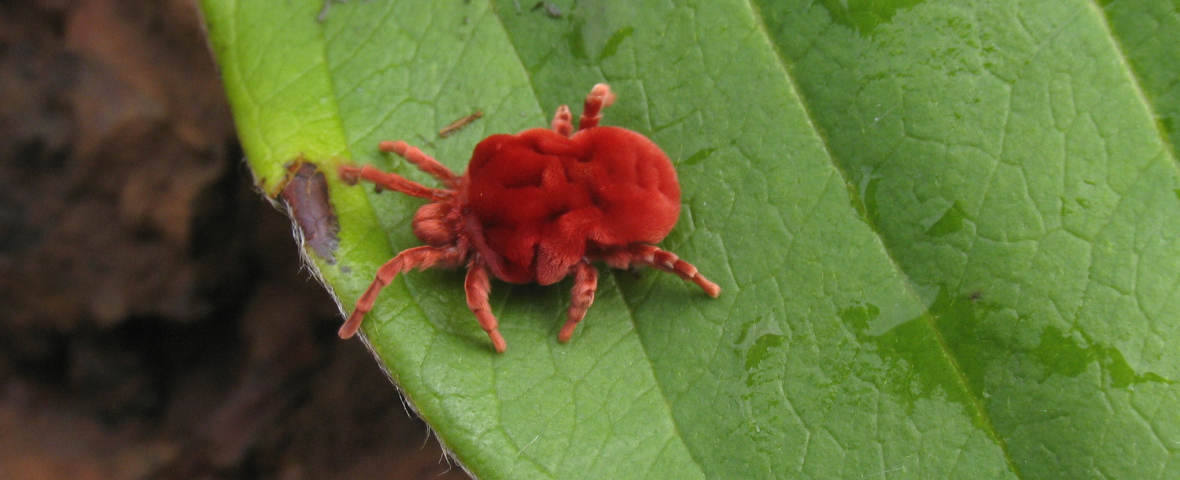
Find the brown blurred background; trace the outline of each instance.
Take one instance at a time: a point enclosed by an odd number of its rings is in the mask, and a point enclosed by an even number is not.
[[[287,219],[254,193],[193,0],[0,0],[0,480],[144,478],[467,478],[458,467],[450,467],[423,424],[406,411],[396,391],[358,340],[339,341],[334,332],[341,319],[328,295],[300,267]]]

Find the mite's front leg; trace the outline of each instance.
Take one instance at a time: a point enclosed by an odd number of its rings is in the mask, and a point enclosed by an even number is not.
[[[498,323],[491,311],[489,302],[490,282],[487,270],[481,260],[477,259],[469,264],[468,270],[465,281],[465,287],[468,307],[476,317],[481,326],[489,336],[497,353],[503,353],[506,349],[506,343],[498,330]]]
[[[397,154],[415,165],[421,170],[439,179],[450,188],[455,188],[458,184],[459,177],[447,167],[415,147],[401,140],[397,141],[381,141],[378,147],[380,151]]]
[[[552,123],[552,129],[561,135],[567,137],[571,135],[573,130],[572,119],[572,113],[567,105],[560,105],[556,111]]]
[[[579,130],[583,130],[597,126],[602,117],[601,110],[613,104],[615,97],[608,84],[600,83],[594,86],[584,102],[584,108],[579,121]]]
[[[558,338],[561,343],[568,342],[577,326],[583,319],[594,300],[598,278],[598,271],[585,259],[584,259],[573,267],[574,273],[574,283],[571,293],[571,302],[568,312],[567,321],[559,333]]]

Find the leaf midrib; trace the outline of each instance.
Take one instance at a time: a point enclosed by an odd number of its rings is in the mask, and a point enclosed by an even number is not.
[[[1101,5],[1097,4],[1097,0],[1089,0],[1087,4],[1095,14],[1103,28],[1106,37],[1110,40],[1112,48],[1116,53],[1120,65],[1127,77],[1138,100],[1151,119],[1159,118],[1154,106],[1148,99],[1146,93],[1143,89],[1138,74],[1132,66],[1123,46],[1111,26],[1105,10]],[[1162,144],[1167,155],[1171,161],[1170,163],[1180,176],[1180,162],[1177,158],[1176,146],[1160,123],[1153,121],[1151,125]]]
[[[954,372],[957,381],[970,401],[975,413],[988,435],[998,446],[1008,467],[1017,478],[1023,478],[1011,455],[1006,443],[996,429],[981,400],[971,388],[965,373],[950,349],[935,322],[935,316],[917,293],[911,278],[899,264],[880,231],[879,226],[864,212],[854,209],[868,227],[885,255],[891,267],[901,278],[906,293],[917,304],[922,306],[924,321],[933,334],[943,357]],[[758,34],[768,45],[774,56],[791,93],[798,101],[809,126],[815,134],[828,160],[845,185],[849,185],[849,176],[830,148],[828,135],[818,124],[806,99],[799,88],[791,72],[790,63],[767,30],[767,26],[759,9],[751,0],[746,0]]]
[[[634,311],[631,305],[627,300],[624,289],[617,288],[631,325],[648,367],[649,373],[663,403],[668,420],[673,429],[673,436],[681,443],[700,475],[707,478],[700,459],[696,456],[685,440],[663,385],[655,373],[655,369],[642,336],[638,334],[638,328]],[[492,6],[489,0],[489,9],[500,26],[502,32],[512,48],[518,63],[525,76],[539,110],[543,112],[540,98],[532,74],[523,63],[519,48],[514,40],[498,10]],[[613,269],[608,272],[616,280],[615,284],[618,285],[617,275]],[[652,465],[656,462],[653,458]]]

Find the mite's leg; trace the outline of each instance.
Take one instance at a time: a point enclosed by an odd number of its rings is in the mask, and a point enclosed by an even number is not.
[[[644,265],[653,267],[679,276],[683,279],[695,283],[709,296],[715,298],[720,294],[720,287],[706,278],[691,264],[681,259],[675,254],[650,245],[642,244],[635,244],[628,247],[607,253],[603,258],[613,268],[627,269],[634,265]]]
[[[584,104],[584,108],[579,121],[579,131],[597,126],[602,117],[601,110],[613,104],[615,97],[608,84],[600,83],[595,85],[587,96]]]
[[[593,302],[596,290],[598,278],[598,272],[586,259],[574,265],[574,283],[571,293],[571,302],[568,312],[568,319],[559,333],[558,338],[560,342],[564,343],[569,341],[576,327],[582,320]]]
[[[557,108],[551,125],[552,129],[563,136],[570,136],[573,130],[572,121],[572,113],[567,105],[562,105]]]
[[[487,270],[481,261],[477,260],[469,264],[465,284],[466,295],[468,307],[475,315],[480,325],[488,334],[497,353],[503,353],[506,348],[506,343],[498,330],[498,323],[491,311],[488,299],[490,291],[490,282]]]
[[[415,268],[424,269],[432,267],[441,263],[452,267],[461,260],[456,252],[428,246],[422,246],[404,250],[379,268],[374,280],[358,301],[352,313],[339,330],[340,338],[350,338],[358,331],[366,313],[371,310],[380,291],[392,281],[398,273],[411,270]]]
[[[397,191],[412,196],[435,200],[444,198],[450,194],[446,191],[427,187],[393,173],[387,173],[369,165],[361,167],[349,165],[342,165],[337,168],[341,180],[351,185],[356,184],[361,178],[374,183],[377,187]]]
[[[458,180],[458,176],[448,168],[416,147],[399,140],[400,141],[383,141],[379,143],[379,149],[384,152],[397,154],[415,165],[421,170],[439,179],[447,186],[453,188],[457,186]]]

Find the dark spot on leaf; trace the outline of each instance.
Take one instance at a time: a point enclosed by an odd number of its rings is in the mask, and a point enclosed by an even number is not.
[[[785,340],[784,335],[772,334],[764,334],[759,337],[751,348],[746,353],[745,367],[747,371],[758,368],[762,362],[772,355],[772,350],[783,345]],[[747,384],[753,378],[752,377],[747,380]]]
[[[1096,343],[1079,332],[1066,332],[1054,327],[1048,327],[1041,336],[1040,343],[1030,353],[1045,366],[1045,372],[1070,376],[1082,375],[1092,363],[1097,362],[1101,367],[1110,385],[1116,388],[1126,388],[1132,385],[1148,382],[1155,383],[1172,384],[1172,381],[1152,372],[1136,372],[1117,348],[1110,346]]]
[[[600,61],[610,58],[615,55],[622,42],[634,33],[634,28],[630,26],[615,31],[607,41],[603,49],[596,59]]]
[[[861,34],[871,34],[879,25],[890,22],[895,13],[899,10],[911,8],[925,0],[905,0],[890,2],[852,1],[840,0],[822,0],[820,3],[829,13],[834,22],[854,29]]]
[[[863,210],[865,217],[870,225],[879,225],[880,221],[877,197],[878,190],[880,186],[881,178],[869,175],[867,182],[863,182],[860,191],[860,199],[863,204]]]
[[[694,165],[702,161],[708,157],[718,149],[717,147],[708,148],[699,150],[690,155],[688,158],[681,162],[681,166],[685,166]]]
[[[571,55],[575,58],[581,60],[585,60],[589,58],[585,45],[583,34],[584,21],[578,20],[574,22],[573,27],[565,36]]]
[[[316,18],[317,22],[322,23],[326,20],[329,14],[330,9],[332,2],[341,3],[347,0],[324,0],[322,7]]]
[[[858,301],[841,308],[837,311],[840,320],[846,328],[854,334],[863,354],[855,363],[858,367],[882,365],[887,369],[894,372],[910,371],[913,366],[922,366],[911,373],[903,375],[883,386],[901,399],[911,403],[933,393],[965,406],[970,404],[970,398],[952,386],[960,382],[952,365],[946,362],[939,350],[927,348],[929,344],[937,342],[935,330],[931,328],[934,320],[927,311],[910,318],[898,318],[897,312],[885,312],[873,303]]]
[[[545,2],[541,1],[536,3],[531,9],[533,11],[543,8],[546,15],[551,18],[558,19],[563,16],[563,12],[554,4],[550,2]]]
[[[926,233],[933,237],[942,237],[962,230],[966,219],[966,213],[956,201],[943,214],[939,219],[927,229]]]
[[[287,207],[289,215],[301,232],[304,242],[319,256],[331,264],[335,263],[334,252],[338,245],[339,223],[328,198],[327,184],[324,175],[314,164],[300,159],[287,167],[290,174],[280,196]]]
[[[876,320],[880,314],[880,309],[876,305],[865,303],[859,303],[843,308],[839,312],[839,317],[849,326],[860,332],[868,332],[871,328],[870,323]]]

